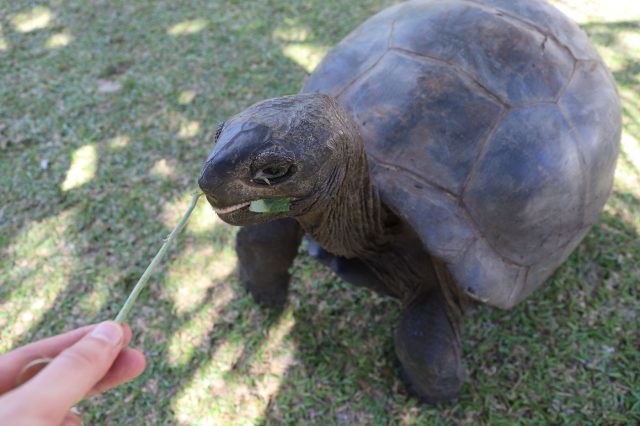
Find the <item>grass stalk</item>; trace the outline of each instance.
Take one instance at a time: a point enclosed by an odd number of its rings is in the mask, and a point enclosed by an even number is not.
[[[120,323],[125,321],[137,298],[146,285],[149,278],[152,273],[164,256],[177,235],[182,231],[195,207],[199,198],[203,193],[202,192],[193,194],[189,207],[180,220],[166,239],[156,255],[146,269],[138,281],[114,320],[119,323]]]

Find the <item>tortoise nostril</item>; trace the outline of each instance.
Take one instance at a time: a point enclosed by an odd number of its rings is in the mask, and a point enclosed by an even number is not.
[[[204,169],[198,180],[198,185],[203,192],[207,193],[208,187],[207,181],[205,177],[205,174]]]
[[[209,164],[205,164],[203,168],[200,176],[198,180],[198,184],[201,190],[208,196],[214,191],[216,185],[216,180],[212,172],[212,168]]]

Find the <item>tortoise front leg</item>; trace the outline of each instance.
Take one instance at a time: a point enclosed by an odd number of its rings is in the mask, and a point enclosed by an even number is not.
[[[410,390],[426,403],[436,403],[448,401],[456,398],[464,381],[464,371],[461,358],[461,347],[457,322],[448,315],[446,303],[439,290],[435,290],[420,297],[405,308],[400,323],[395,332],[395,349],[401,364],[403,377],[407,383]]]
[[[257,303],[270,307],[277,307],[285,304],[290,278],[289,269],[296,255],[303,233],[302,229],[294,219],[281,219],[266,223],[243,227],[238,233],[236,241],[236,249],[239,261],[239,278],[244,287],[251,293]]]

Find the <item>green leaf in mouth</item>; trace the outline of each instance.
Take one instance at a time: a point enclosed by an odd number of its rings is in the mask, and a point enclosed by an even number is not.
[[[284,198],[263,199],[252,201],[250,204],[249,210],[253,212],[262,213],[269,213],[286,212],[290,210],[290,200],[289,196]]]

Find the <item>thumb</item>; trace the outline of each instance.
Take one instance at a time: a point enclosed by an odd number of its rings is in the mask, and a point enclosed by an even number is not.
[[[30,408],[29,410],[37,419],[50,421],[54,424],[60,423],[70,408],[84,397],[103,376],[107,373],[123,346],[123,328],[112,320],[101,323],[88,334],[72,346],[63,351],[44,369],[31,380],[14,391],[19,400],[27,402]]]

